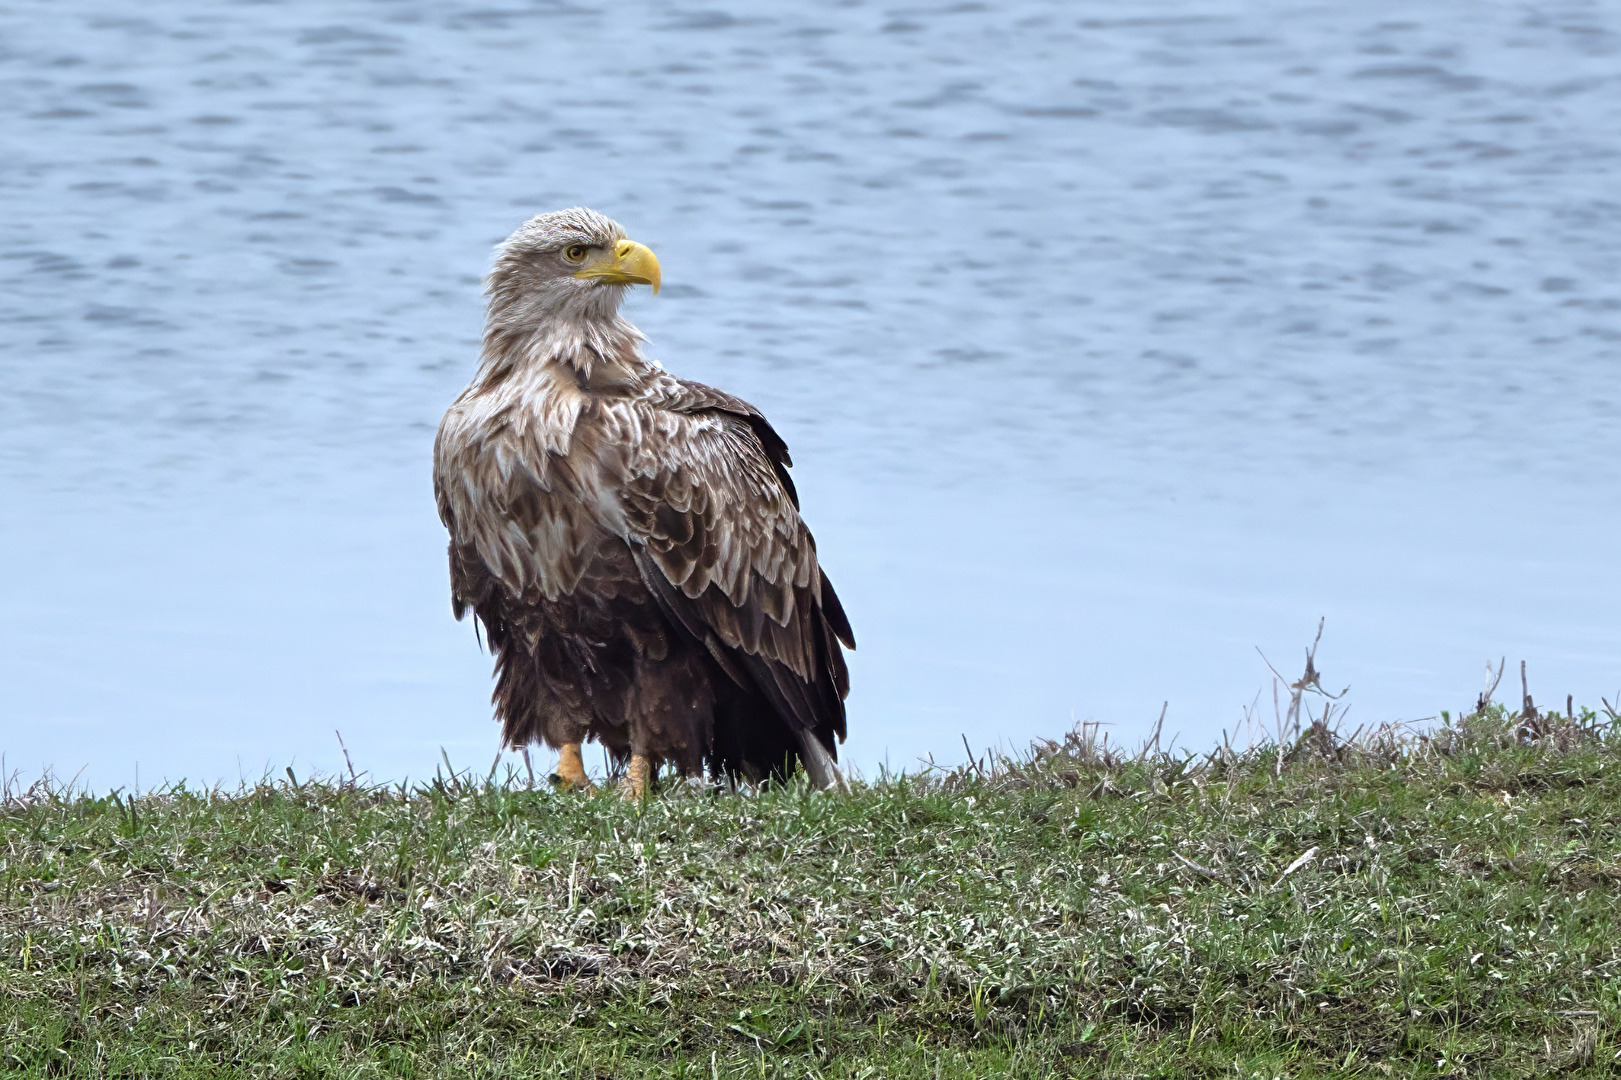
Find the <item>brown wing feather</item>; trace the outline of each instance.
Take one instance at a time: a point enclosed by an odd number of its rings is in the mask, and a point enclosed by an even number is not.
[[[659,407],[682,413],[693,414],[709,411],[730,414],[743,420],[755,433],[776,474],[796,510],[800,507],[797,491],[788,471],[793,464],[787,445],[759,410],[744,400],[713,387],[695,381],[670,378],[658,387],[655,402]]]
[[[658,401],[660,407],[687,414],[710,412],[731,414],[746,422],[759,440],[761,448],[771,461],[775,472],[797,512],[800,498],[787,470],[792,467],[792,460],[786,443],[757,408],[740,398],[696,381],[673,379],[661,386]],[[850,649],[855,649],[855,638],[847,616],[828,578],[824,572],[821,576],[820,599],[827,619],[837,639]]]
[[[854,647],[848,620],[817,560],[814,540],[799,515],[796,495],[786,477],[787,447],[753,406],[711,388],[671,379],[660,388],[653,403],[666,415],[658,434],[636,458],[620,492],[628,528],[643,577],[673,620],[705,645],[734,680],[742,673],[788,723],[813,736],[831,752],[846,732],[843,699],[848,691],[848,674],[839,642]]]

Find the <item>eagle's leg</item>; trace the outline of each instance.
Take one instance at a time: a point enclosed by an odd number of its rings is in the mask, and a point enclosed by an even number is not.
[[[621,796],[629,800],[641,800],[647,793],[651,770],[650,758],[645,754],[633,753],[630,759],[628,767],[619,789]]]
[[[585,771],[579,742],[563,743],[560,750],[558,762],[552,780],[559,787],[565,790],[593,791],[593,786]]]

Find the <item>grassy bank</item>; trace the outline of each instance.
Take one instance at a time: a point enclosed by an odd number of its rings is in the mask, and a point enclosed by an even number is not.
[[[380,1076],[713,1077],[1610,1075],[1620,1048],[1621,934],[1616,926],[1621,863],[1621,734],[1597,717],[1527,719],[1493,707],[1421,739],[1385,732],[1348,744],[1318,727],[1287,744],[1193,758],[1152,752],[1121,759],[1082,735],[1029,757],[814,794],[799,787],[740,797],[674,790],[637,808],[608,796],[572,797],[461,776],[412,790],[287,781],[228,794],[176,790],[133,800],[15,792],[0,812],[0,1074],[24,1076]]]

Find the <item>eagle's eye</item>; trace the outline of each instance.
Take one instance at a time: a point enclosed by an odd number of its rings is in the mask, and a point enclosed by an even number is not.
[[[566,248],[563,253],[566,260],[572,263],[578,263],[583,261],[586,255],[586,245],[574,244]]]

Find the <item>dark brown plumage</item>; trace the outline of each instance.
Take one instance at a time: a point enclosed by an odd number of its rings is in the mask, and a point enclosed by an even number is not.
[[[441,518],[449,529],[453,611],[474,611],[496,656],[495,706],[509,746],[538,741],[562,750],[564,778],[579,783],[577,744],[593,738],[631,766],[631,783],[666,761],[680,772],[759,780],[802,765],[819,786],[835,782],[836,743],[844,738],[848,676],[841,648],[855,645],[848,620],[819,563],[813,539],[799,515],[786,445],[755,408],[723,391],[672,377],[640,354],[640,334],[617,314],[623,290],[631,283],[658,284],[657,261],[601,214],[578,208],[532,219],[498,249],[480,370],[443,419],[435,448],[435,488]]]

